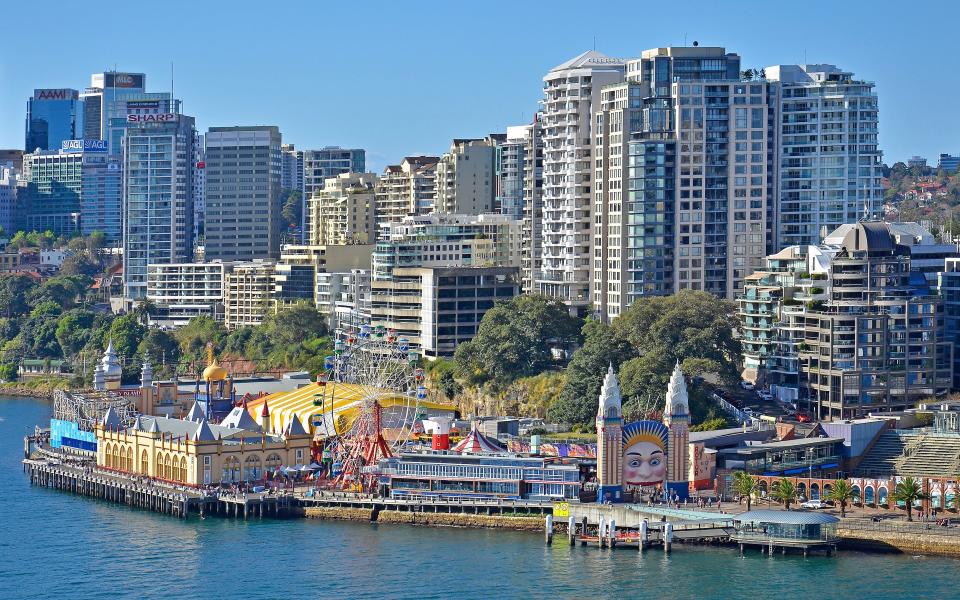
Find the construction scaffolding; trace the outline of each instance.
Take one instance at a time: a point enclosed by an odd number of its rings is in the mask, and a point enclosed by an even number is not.
[[[86,390],[82,392],[76,391],[57,390],[54,395],[54,419],[78,423],[79,430],[86,431],[93,431],[95,425],[103,420],[104,416],[108,409],[112,409],[124,427],[129,427],[133,425],[137,413],[135,405],[128,397],[124,397],[109,391]]]

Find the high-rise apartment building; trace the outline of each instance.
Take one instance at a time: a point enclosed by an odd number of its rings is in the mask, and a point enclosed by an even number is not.
[[[916,236],[916,224],[869,221],[842,225],[816,246],[790,246],[767,258],[766,269],[751,276],[739,304],[746,375],[764,380],[779,397],[786,400],[810,399],[798,403],[811,408],[820,419],[851,419],[870,413],[904,409],[927,397],[940,395],[951,389],[953,373],[953,341],[948,339],[943,300],[931,289],[930,278],[913,264],[913,257],[942,253],[940,248],[924,249],[935,243],[929,234]],[[948,260],[941,257],[941,271]]]
[[[146,297],[156,305],[156,313],[150,316],[153,324],[164,326],[183,326],[192,318],[199,316],[206,316],[220,321],[224,320],[225,279],[233,264],[219,261],[197,263],[148,264],[147,288]]]
[[[330,146],[320,149],[303,151],[302,163],[303,193],[304,198],[310,198],[316,191],[324,189],[327,180],[344,173],[362,173],[366,171],[365,154],[365,149],[347,149],[336,146]]]
[[[539,218],[534,217],[529,224],[531,230],[542,232],[540,268],[533,272],[533,291],[561,299],[570,306],[572,311],[582,314],[588,311],[591,301],[590,293],[593,223],[592,217],[594,164],[593,148],[594,142],[593,113],[599,107],[601,87],[623,81],[625,62],[594,51],[588,51],[552,69],[544,78],[544,93],[541,122],[543,134],[543,208]]]
[[[146,296],[147,265],[191,261],[193,257],[193,180],[195,175],[194,150],[197,139],[193,117],[175,114],[173,119],[132,123],[125,133],[123,141],[123,191],[124,297],[131,300],[139,300]]]
[[[494,178],[494,161],[495,149],[500,136],[489,136],[484,139],[455,139],[449,151],[441,156],[436,168],[434,211],[440,213],[463,214],[479,214],[493,212],[495,187]]]
[[[235,263],[226,275],[224,322],[226,327],[231,330],[246,326],[260,325],[270,309],[272,295],[274,290],[274,265],[273,261],[255,260],[249,262]]]
[[[507,127],[506,139],[495,148],[495,162],[494,166],[495,184],[494,212],[506,215],[518,220],[523,218],[525,206],[525,166],[528,159],[527,155],[534,125],[527,125]]]
[[[773,163],[776,149],[774,100],[768,83],[758,79],[741,80],[739,56],[720,47],[653,48],[626,64],[626,82],[605,86],[595,113],[595,156],[593,304],[603,318],[614,318],[641,296],[670,294],[681,289],[704,290],[730,300],[742,289],[743,279],[759,267],[767,251],[766,240],[770,227],[775,174]]]
[[[524,293],[531,293],[534,288],[534,273],[541,268],[542,230],[539,225],[542,221],[543,199],[543,130],[540,120],[541,116],[538,112],[531,124],[524,128],[523,135],[525,142],[523,152],[523,166],[521,230],[521,283]],[[538,226],[534,227],[535,222]]]
[[[205,136],[198,134],[196,140],[194,147],[194,169],[193,192],[194,206],[193,229],[193,235],[195,241],[201,239],[204,233],[206,182],[205,145]]]
[[[159,122],[172,122],[181,111],[181,102],[173,98],[170,92],[145,92],[145,75],[141,73],[106,72],[93,74],[91,78],[91,85],[79,94],[83,104],[83,138],[88,139],[98,139],[106,141],[109,153],[120,155],[125,129],[143,124]]]
[[[436,169],[439,158],[431,156],[410,156],[404,158],[399,165],[388,165],[377,181],[376,192],[377,226],[380,230],[387,227],[392,223],[398,223],[408,216],[421,215],[432,211],[434,204]]]
[[[19,169],[12,164],[0,162],[0,225],[5,237],[9,237],[13,235],[16,226],[15,219],[15,213],[17,205],[18,185],[18,179]]]
[[[281,214],[281,135],[277,126],[251,126],[247,127],[211,127],[205,137],[205,170],[204,255],[207,260],[245,260],[278,258],[284,224]]]
[[[827,64],[812,65],[778,65],[764,69],[767,80],[778,83],[779,170],[777,220],[775,231],[776,246],[816,244],[818,240],[841,224],[854,222],[867,216],[879,217],[884,193],[881,182],[882,153],[878,146],[878,102],[873,83],[856,79],[852,73]]]
[[[25,152],[31,152],[38,150],[59,150],[63,141],[81,138],[83,130],[83,106],[77,90],[65,88],[61,89],[35,89],[33,95],[27,102],[25,137]]]
[[[310,198],[308,204],[308,239],[310,245],[372,244],[376,237],[376,204],[375,191],[377,176],[371,173],[344,173],[327,180],[324,189],[316,191]]]
[[[281,147],[281,189],[286,190],[303,190],[304,172],[303,151],[296,149],[294,144],[283,144]]]

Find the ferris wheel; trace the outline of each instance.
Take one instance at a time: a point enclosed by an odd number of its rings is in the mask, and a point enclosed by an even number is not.
[[[374,326],[364,325],[356,332],[337,331],[333,355],[325,357],[324,370],[318,378],[321,390],[315,397],[314,404],[320,408],[322,417],[319,425],[341,467],[341,482],[369,485],[373,477],[364,477],[363,473],[376,465],[380,458],[391,456],[405,444],[416,430],[421,418],[421,403],[427,396],[423,370],[416,365],[419,354],[411,349],[409,341],[380,325]]]

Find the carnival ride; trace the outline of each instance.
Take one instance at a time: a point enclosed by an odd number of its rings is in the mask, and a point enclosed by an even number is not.
[[[381,326],[364,325],[355,333],[337,332],[333,355],[325,357],[324,370],[318,377],[313,404],[319,411],[310,418],[316,435],[322,436],[324,445],[323,458],[331,463],[333,480],[338,487],[372,491],[376,485],[377,466],[380,459],[392,456],[415,432],[421,417],[421,405],[426,402],[427,394],[423,369],[416,366],[419,354],[412,350],[408,340]],[[351,402],[350,410],[341,410],[345,399]]]

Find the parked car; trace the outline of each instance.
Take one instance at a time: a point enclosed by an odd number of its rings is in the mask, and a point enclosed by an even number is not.
[[[754,384],[747,381],[741,381],[740,384],[741,388],[745,390],[753,390],[755,386],[754,385]]]
[[[819,510],[817,509],[823,509],[827,507],[826,503],[820,500],[811,500],[804,502],[800,505],[802,508]]]
[[[744,413],[749,416],[753,416],[753,412],[752,408],[748,407],[746,407],[742,409]]]
[[[797,422],[798,421],[802,423],[807,423],[811,422],[811,417],[808,415],[804,413],[798,412],[796,415]]]
[[[770,401],[773,399],[773,395],[770,392],[766,391],[760,391],[759,390],[758,395],[762,400],[766,401]]]

